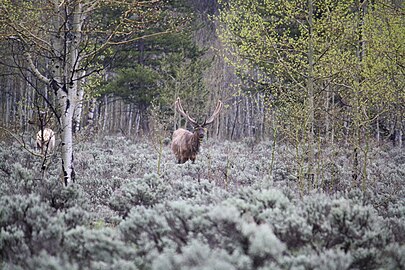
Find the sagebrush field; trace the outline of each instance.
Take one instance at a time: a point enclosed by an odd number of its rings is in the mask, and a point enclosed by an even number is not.
[[[273,151],[271,142],[255,143],[249,140],[238,142],[205,141],[195,164],[188,163],[177,165],[168,145],[162,147],[146,141],[132,141],[122,137],[106,137],[90,142],[79,142],[75,147],[76,183],[66,188],[60,180],[58,157],[51,157],[49,166],[44,175],[40,173],[41,161],[16,145],[1,143],[0,151],[0,269],[245,269],[405,269],[405,152],[385,145],[371,147],[365,167],[367,178],[353,184],[350,167],[350,154],[344,147],[337,149],[322,147],[316,153],[321,160],[316,167],[318,178],[312,183],[299,177],[296,150],[286,145],[280,145]]]

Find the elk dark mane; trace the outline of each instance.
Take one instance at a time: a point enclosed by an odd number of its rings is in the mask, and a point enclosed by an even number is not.
[[[194,132],[191,132],[185,129],[180,128],[173,132],[173,136],[172,143],[171,147],[173,152],[177,159],[178,163],[184,163],[188,160],[191,160],[194,164],[197,154],[199,153],[201,142],[204,136],[205,132],[204,128],[208,125],[213,123],[214,120],[222,109],[222,103],[219,99],[216,108],[213,114],[209,119],[203,122],[205,123],[199,124],[192,118],[186,113],[181,104],[180,98],[177,98],[175,105],[176,108],[182,116],[184,116],[188,121],[194,128]]]

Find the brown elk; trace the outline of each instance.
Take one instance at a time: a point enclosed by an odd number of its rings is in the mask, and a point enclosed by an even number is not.
[[[223,104],[219,99],[215,111],[209,119],[205,119],[202,124],[197,123],[194,119],[190,117],[188,113],[184,110],[181,104],[180,98],[177,98],[175,105],[177,111],[189,121],[194,128],[193,132],[180,128],[174,131],[172,141],[171,147],[173,152],[176,157],[179,164],[184,163],[188,160],[190,160],[194,163],[200,147],[201,142],[204,137],[205,132],[204,128],[212,123],[222,109]]]

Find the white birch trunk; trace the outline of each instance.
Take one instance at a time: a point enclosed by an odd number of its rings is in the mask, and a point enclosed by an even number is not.
[[[379,116],[377,116],[376,123],[376,137],[377,143],[380,143],[380,125]]]
[[[141,119],[140,114],[140,110],[138,109],[135,120],[135,132],[137,137],[138,137],[140,129],[140,121]]]
[[[73,124],[74,112],[76,105],[78,86],[78,68],[80,63],[79,48],[81,37],[81,30],[83,18],[82,10],[82,4],[76,3],[72,12],[73,16],[72,27],[71,31],[73,35],[70,40],[65,39],[65,35],[59,31],[68,31],[66,23],[67,18],[63,16],[59,16],[54,22],[53,28],[57,31],[53,39],[54,51],[57,57],[52,62],[52,72],[53,78],[51,82],[51,87],[56,91],[60,114],[61,132],[61,147],[62,173],[63,181],[66,186],[74,182],[75,178],[75,174],[73,160]],[[64,15],[64,5],[58,1],[54,1],[56,12]]]
[[[246,120],[246,126],[247,136],[251,137],[251,131],[250,114],[250,110],[249,99],[246,95],[245,100],[246,100],[245,104],[246,108],[245,107],[246,112],[246,116],[245,114]]]
[[[94,129],[94,125],[95,111],[97,101],[96,98],[92,98],[89,104],[89,109],[87,117],[87,123],[90,128],[90,130],[92,130]]]
[[[326,87],[326,94],[325,103],[324,103],[326,115],[325,116],[325,142],[331,141],[330,140],[330,116],[329,118],[330,110],[330,104],[329,99],[330,101],[330,82],[326,82],[329,84]]]
[[[262,141],[265,137],[265,128],[266,114],[265,105],[264,96],[263,94],[259,96],[260,100],[261,108],[260,106],[261,114],[261,124],[260,129],[261,137]]]
[[[128,137],[131,137],[132,121],[133,113],[131,104],[128,104],[129,115],[128,118],[129,118],[128,121],[128,127],[127,134],[128,132]]]
[[[61,118],[62,127],[61,128],[61,136],[62,142],[61,155],[62,161],[63,179],[66,186],[74,182],[75,174],[73,164],[73,123],[72,121],[74,113],[74,101],[75,97],[72,92],[66,94],[63,90],[59,89],[58,93],[58,97],[59,105],[62,111]]]
[[[308,58],[308,78],[307,82],[308,104],[308,127],[307,131],[308,135],[308,169],[307,173],[310,180],[314,180],[313,170],[314,164],[314,83],[313,76],[314,62],[313,58],[314,54],[313,35],[313,21],[312,23],[313,15],[313,4],[312,0],[309,0],[308,3],[309,12],[308,16],[309,30]]]
[[[19,89],[20,103],[19,101],[18,106],[19,124],[19,128],[21,128],[23,127],[25,122],[23,121],[25,120],[24,117],[25,116],[24,112],[25,104],[21,101],[26,98],[25,97],[23,89],[23,85],[21,85],[18,87]],[[20,84],[22,84],[21,80],[19,83]]]
[[[242,102],[243,97],[237,97],[237,113],[236,111],[237,117],[237,122],[238,126],[236,128],[236,138],[240,139],[239,138],[243,135],[243,125],[242,116],[243,110],[242,112],[243,106],[241,102]]]
[[[332,109],[331,126],[331,142],[332,146],[334,144],[335,130],[335,119],[334,121],[335,117],[335,95],[333,92],[332,99],[332,105],[331,103]]]
[[[104,97],[104,113],[103,118],[102,131],[104,132],[106,128],[107,122],[107,118],[108,112],[107,114],[108,106],[108,98],[106,94]]]
[[[394,132],[394,145],[401,149],[402,146],[402,134],[403,136],[402,129],[402,121],[400,113],[397,113],[396,122]]]
[[[11,110],[10,105],[11,107],[10,95],[7,94],[7,90],[6,89],[5,101],[6,99],[6,103],[5,112],[6,110],[5,117],[5,126],[8,127],[9,127],[9,123],[10,119],[9,119],[11,114]],[[7,80],[8,81],[7,86],[7,87],[10,92],[11,86],[11,80],[9,76]]]
[[[74,115],[74,121],[75,125],[74,128],[74,132],[76,132],[80,131],[81,127],[81,123],[83,107],[84,87],[83,89],[81,82],[80,85],[78,82],[78,86],[76,100],[76,107]],[[83,72],[82,76],[86,75]]]

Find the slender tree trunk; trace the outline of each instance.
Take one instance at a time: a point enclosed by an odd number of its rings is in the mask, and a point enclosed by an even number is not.
[[[353,179],[353,186],[358,186],[359,178],[362,173],[359,166],[360,162],[359,154],[361,149],[362,139],[365,135],[364,133],[362,137],[362,129],[363,125],[362,116],[362,109],[366,105],[364,105],[360,95],[362,81],[361,83],[360,69],[361,70],[365,52],[365,43],[363,39],[363,32],[364,17],[366,13],[367,4],[366,6],[366,0],[359,6],[358,34],[357,56],[358,66],[358,74],[356,74],[357,84],[354,90],[354,107],[353,124],[354,128],[353,151],[353,171],[352,175]],[[362,180],[365,181],[365,179]]]
[[[75,3],[70,11],[73,15],[72,26],[64,23],[69,19],[59,16],[54,23],[54,26],[56,31],[53,41],[56,56],[52,62],[52,72],[53,78],[50,85],[57,94],[60,116],[62,145],[61,149],[62,167],[63,179],[65,186],[73,183],[75,179],[75,173],[73,159],[73,122],[78,90],[78,72],[80,61],[79,50],[79,46],[81,39],[81,29],[83,20],[82,7],[82,3]],[[61,5],[56,0],[55,5],[58,14],[66,14],[61,9],[69,9],[69,6]],[[64,32],[70,30],[75,34],[71,37],[66,37]]]
[[[76,132],[80,131],[81,127],[83,106],[84,88],[83,88],[81,83],[78,83],[77,95],[76,102],[77,105],[75,110],[74,117],[74,130],[72,131]],[[86,74],[82,74],[83,76]]]
[[[394,145],[398,147],[399,148],[401,148],[403,143],[402,142],[402,135],[403,137],[402,128],[402,120],[401,113],[398,109],[398,112],[396,113],[394,129]]]
[[[10,105],[11,103],[10,112],[10,126],[11,128],[14,124],[15,122],[16,110],[15,112],[16,102],[16,94],[14,90],[13,92],[11,88],[9,93],[10,97]],[[13,88],[15,88],[17,87],[16,83],[17,81],[17,77],[13,78]]]
[[[62,163],[63,177],[65,185],[71,184],[75,179],[75,173],[73,163],[73,124],[72,120],[74,115],[74,96],[70,93],[66,93],[60,89],[58,97],[60,107],[62,112],[61,116],[62,130]]]
[[[23,113],[24,109],[24,103],[22,102],[24,99],[24,95],[22,82],[20,80],[19,83],[18,90],[19,94],[19,101],[17,105],[19,107],[17,108],[19,119],[19,129],[21,129],[24,125],[24,116],[25,114]]]
[[[234,135],[235,129],[237,125],[237,120],[239,116],[239,101],[238,103],[236,99],[235,100],[235,114],[233,123],[231,132],[230,137],[231,141],[232,140]]]
[[[312,0],[309,0],[308,2],[309,14],[308,12],[309,32],[309,36],[308,59],[308,78],[307,82],[308,102],[308,127],[307,131],[308,135],[308,180],[313,182],[314,180],[313,170],[314,162],[314,87],[313,76],[314,62],[313,58],[314,56],[313,33],[313,4]]]
[[[331,108],[332,106],[331,128],[331,142],[332,146],[334,144],[335,132],[335,116],[336,118],[335,111],[335,93],[332,93]]]
[[[237,132],[235,137],[238,139],[245,135],[244,124],[245,124],[243,120],[241,119],[244,119],[243,110],[243,97],[239,96],[238,99],[238,106],[239,112],[237,118],[238,127],[236,130]]]
[[[1,125],[5,126],[4,123],[4,119],[5,115],[4,106],[5,102],[4,101],[4,91],[0,91],[0,113],[1,117],[0,122]],[[1,80],[2,84],[0,87],[3,87],[1,88],[6,89],[7,86],[6,83]]]
[[[135,120],[135,132],[137,137],[139,136],[140,128],[140,124],[141,118],[140,113],[141,113],[139,109],[138,108]],[[179,126],[180,128],[180,125]]]
[[[250,116],[251,111],[249,101],[249,97],[247,96],[245,97],[246,103],[245,101],[246,111],[246,126],[247,136],[252,136],[251,131],[251,114]]]
[[[265,104],[264,95],[262,95],[260,96],[261,100],[261,116],[262,114],[261,121],[261,139],[264,140],[266,131],[266,115],[267,111],[265,107]]]
[[[5,107],[5,126],[8,127],[9,125],[10,118],[11,112],[10,89],[12,88],[11,85],[11,80],[9,76],[7,82],[8,80],[7,87],[5,93],[6,106]]]
[[[127,134],[129,138],[131,135],[132,127],[132,123],[133,113],[132,106],[130,103],[128,106],[129,115],[128,116],[128,128],[127,132],[129,134]]]
[[[376,139],[377,143],[380,143],[380,123],[379,116],[377,116],[376,121]]]
[[[329,103],[330,97],[330,82],[327,82],[328,85],[326,87],[326,96],[324,105],[326,114],[325,115],[325,140],[326,142],[330,142],[331,136],[330,128],[331,130],[330,123],[330,101]]]
[[[272,136],[273,140],[272,144],[271,159],[269,169],[269,174],[270,178],[274,180],[273,175],[273,171],[274,167],[276,150],[277,143],[277,139],[278,133],[277,135],[278,127],[278,126],[276,122],[274,110],[272,113],[272,120],[273,132]]]
[[[104,112],[103,117],[102,132],[104,133],[106,129],[107,123],[108,107],[108,98],[106,94],[104,97]]]
[[[97,101],[96,98],[92,98],[89,103],[89,109],[87,117],[87,124],[92,132],[94,129],[95,117],[95,113]]]

